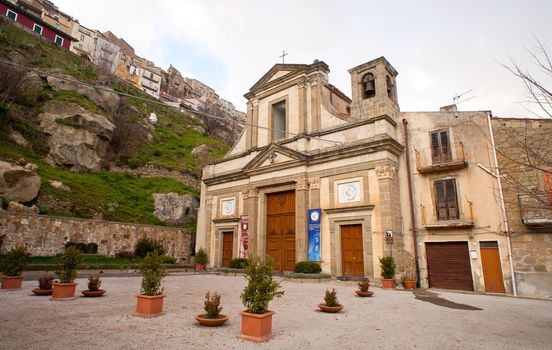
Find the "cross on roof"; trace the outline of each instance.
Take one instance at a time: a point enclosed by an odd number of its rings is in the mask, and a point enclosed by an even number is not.
[[[283,50],[282,53],[282,55],[278,57],[282,58],[282,64],[286,63],[285,62],[285,56],[289,54],[284,51],[286,50]]]

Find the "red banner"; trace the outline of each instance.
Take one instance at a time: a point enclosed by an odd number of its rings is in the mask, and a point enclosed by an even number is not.
[[[248,222],[248,216],[240,216],[240,220],[241,236],[240,242],[239,257],[242,258],[247,258],[248,256],[248,227],[249,229]]]

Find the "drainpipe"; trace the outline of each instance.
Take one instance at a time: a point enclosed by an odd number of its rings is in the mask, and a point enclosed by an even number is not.
[[[504,227],[506,231],[507,245],[509,262],[512,281],[512,287],[513,295],[517,297],[517,290],[514,271],[512,255],[510,236],[510,232],[508,220],[506,213],[501,181],[500,172],[497,157],[491,120],[491,113],[487,111],[487,119],[490,136],[490,139],[493,152],[493,158],[496,169],[495,176],[497,180],[499,195],[504,223]]]
[[[408,137],[408,123],[406,119],[402,120],[404,127],[404,134],[405,154],[408,188],[411,226],[410,231],[412,232],[413,240],[414,255],[416,271],[416,283],[417,287],[420,287],[420,278],[418,258],[417,247],[417,235],[415,218],[414,207],[413,195],[411,174],[410,161],[410,155]]]

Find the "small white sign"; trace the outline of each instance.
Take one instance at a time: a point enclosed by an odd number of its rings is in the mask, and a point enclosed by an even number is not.
[[[473,259],[478,259],[478,254],[476,250],[471,250],[470,253],[470,258]]]

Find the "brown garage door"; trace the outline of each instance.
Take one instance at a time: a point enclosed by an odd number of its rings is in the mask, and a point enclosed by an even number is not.
[[[468,246],[468,242],[441,242],[437,243],[426,243],[427,262],[429,282],[429,287],[449,289],[473,291],[473,285]]]

